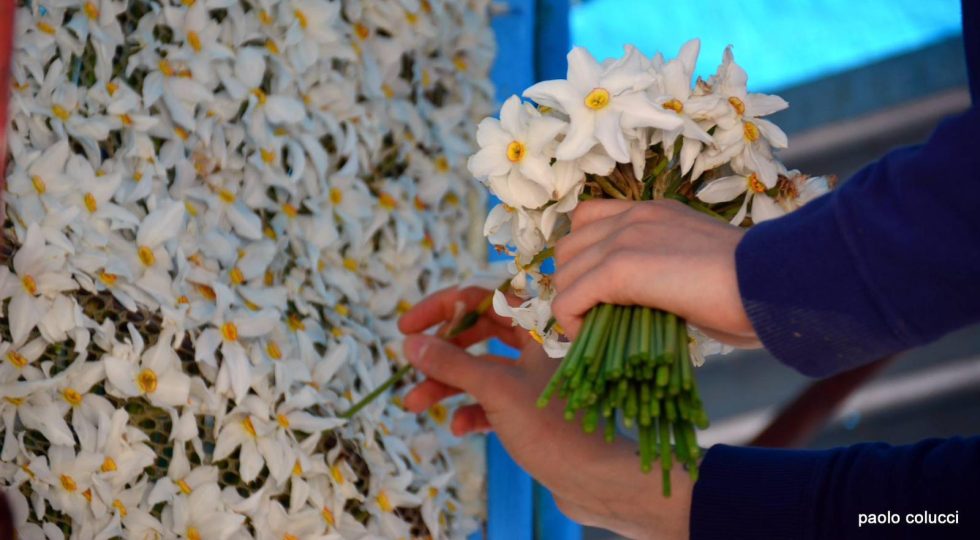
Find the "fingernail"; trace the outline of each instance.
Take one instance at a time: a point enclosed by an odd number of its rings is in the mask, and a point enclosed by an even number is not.
[[[423,356],[430,343],[431,338],[428,336],[420,334],[414,334],[406,337],[404,344],[404,350],[406,357],[412,364],[416,364]]]

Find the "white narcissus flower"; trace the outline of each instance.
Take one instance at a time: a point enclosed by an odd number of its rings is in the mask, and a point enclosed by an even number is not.
[[[5,268],[0,269],[0,298],[11,298],[8,310],[11,336],[15,344],[24,342],[28,335],[48,313],[55,297],[67,291],[76,289],[77,285],[65,271],[65,254],[60,249],[46,245],[41,227],[32,224],[28,229],[20,249],[14,256],[12,273]]]
[[[737,174],[716,179],[711,181],[697,192],[697,198],[708,203],[719,203],[733,200],[740,196],[745,195],[742,205],[730,222],[735,225],[739,225],[748,213],[751,205],[751,219],[756,223],[784,215],[785,211],[765,192],[776,185],[766,185],[756,173],[751,172],[746,174]]]
[[[190,377],[181,371],[180,360],[174,351],[173,334],[172,330],[165,330],[160,336],[156,344],[144,351],[137,361],[133,358],[120,358],[109,354],[104,359],[107,378],[120,394],[129,397],[143,396],[157,407],[175,407],[187,404],[190,386]]]
[[[664,132],[662,137],[667,155],[671,155],[677,137],[683,137],[680,159],[682,173],[687,174],[691,169],[704,144],[710,144],[714,142],[707,132],[696,120],[703,119],[709,104],[692,98],[693,93],[691,81],[695,69],[700,46],[700,39],[692,39],[683,45],[677,57],[666,63],[662,70],[662,84],[664,95],[655,97],[654,101],[665,110],[674,112],[684,123],[679,127]]]
[[[187,540],[202,540],[206,539],[225,540],[229,539],[239,531],[245,520],[245,516],[228,511],[224,507],[220,491],[216,482],[199,487],[186,496],[178,496],[171,507],[171,511],[165,517],[165,525],[174,533]]]
[[[518,96],[512,96],[506,101],[501,109],[499,121],[492,118],[485,119],[480,123],[477,133],[477,140],[481,147],[480,151],[471,157],[468,163],[469,171],[479,178],[487,178],[494,192],[507,204],[528,208],[537,208],[549,200],[555,188],[550,163],[551,156],[546,153],[547,147],[553,145],[555,138],[565,127],[565,123],[553,117],[543,116],[531,104],[523,104]]]
[[[600,65],[585,48],[576,47],[568,55],[568,80],[554,80],[537,83],[522,94],[542,105],[554,108],[568,115],[570,124],[564,139],[556,149],[556,157],[561,160],[575,160],[586,154],[597,143],[617,162],[625,163],[630,161],[625,132],[639,128],[675,129],[683,125],[680,119],[652,103],[643,91],[655,81],[651,74],[637,68],[637,62],[631,56],[641,54],[633,48],[628,48],[626,57],[607,66]]]

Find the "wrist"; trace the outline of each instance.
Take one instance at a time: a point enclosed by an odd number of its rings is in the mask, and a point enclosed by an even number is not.
[[[643,474],[639,469],[636,444],[624,442],[618,452],[590,463],[587,474],[591,479],[589,488],[580,491],[587,494],[588,499],[571,501],[577,511],[570,517],[587,525],[605,528],[627,538],[646,539],[687,539],[689,535],[689,520],[693,489],[693,483],[688,472],[676,464],[671,473],[672,493],[670,497],[663,497],[662,477],[657,462],[652,473]]]

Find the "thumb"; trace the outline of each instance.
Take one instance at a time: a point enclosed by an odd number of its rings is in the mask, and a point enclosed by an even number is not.
[[[484,389],[489,387],[499,372],[499,365],[477,358],[449,342],[437,337],[421,334],[414,334],[406,337],[404,344],[405,356],[411,364],[429,377],[443,383],[460,389],[480,400]]]

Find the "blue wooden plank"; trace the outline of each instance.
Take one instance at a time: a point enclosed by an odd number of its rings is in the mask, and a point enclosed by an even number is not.
[[[552,493],[536,482],[533,489],[535,512],[535,540],[582,540],[582,527],[562,514],[556,505]]]
[[[495,434],[487,437],[488,503],[488,522],[486,530],[487,540],[532,540],[534,528],[533,480],[511,459]],[[497,90],[497,100],[501,102],[511,95],[520,93],[535,81],[534,60],[535,41],[534,26],[535,0],[509,0],[497,15],[492,23],[498,42],[497,59],[490,73]],[[513,357],[517,353],[495,340],[490,345],[490,351],[495,354]],[[500,257],[491,248],[490,253],[491,261]]]

